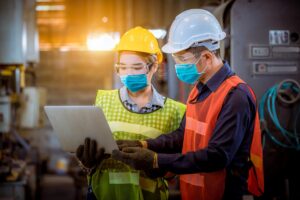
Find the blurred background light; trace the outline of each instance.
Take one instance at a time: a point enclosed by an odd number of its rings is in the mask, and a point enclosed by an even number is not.
[[[63,5],[38,5],[37,7],[36,5],[36,10],[39,11],[61,11],[65,10],[65,6]]]
[[[106,32],[100,33],[102,32],[98,32],[94,33],[90,33],[87,38],[87,46],[88,50],[93,51],[109,51],[113,50],[117,43],[119,42],[120,38],[120,33],[118,32],[110,32],[104,33]]]
[[[158,39],[164,39],[167,33],[168,32],[164,29],[149,29],[150,32]]]

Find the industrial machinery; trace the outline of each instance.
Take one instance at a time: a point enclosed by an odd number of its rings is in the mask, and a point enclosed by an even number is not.
[[[230,61],[233,68],[244,80],[254,88],[258,99],[261,98],[266,89],[287,78],[300,80],[300,26],[297,25],[297,21],[300,17],[298,10],[300,2],[295,0],[282,1],[278,0],[267,0],[261,1],[255,0],[251,1],[245,0],[238,0],[232,5],[230,20]]]
[[[300,27],[298,22],[300,18],[299,8],[300,2],[296,0],[289,0],[285,1],[277,0],[237,0],[227,6],[227,16],[223,16],[222,22],[226,31],[227,29],[229,43],[224,46],[225,57],[230,58],[230,63],[235,72],[253,88],[260,103],[259,110],[261,123],[263,132],[264,150],[265,186],[265,193],[263,199],[278,199],[293,200],[300,199],[299,185],[300,175],[300,163],[299,159],[300,153],[299,138],[300,140],[299,119],[300,102],[299,98],[300,62]]]
[[[22,92],[25,87],[25,73],[26,67],[30,66],[37,62],[39,58],[37,34],[35,19],[35,0],[29,0],[19,1],[17,0],[4,0],[0,2],[0,65],[0,115],[0,198],[26,199],[25,197],[32,199],[33,197],[26,190],[35,188],[36,182],[35,177],[35,168],[30,164],[33,160],[29,157],[33,155],[34,150],[30,148],[30,146],[26,140],[18,134],[17,127],[17,113],[21,103]]]

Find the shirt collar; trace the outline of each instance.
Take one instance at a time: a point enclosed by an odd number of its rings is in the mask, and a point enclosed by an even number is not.
[[[218,72],[217,72],[209,79],[205,85],[207,86],[209,90],[214,91],[219,87],[226,78],[235,74],[227,62],[224,62],[224,65],[220,68]],[[201,88],[204,86],[200,81],[197,86],[198,90],[201,91]]]
[[[151,101],[147,103],[144,107],[151,107],[152,105],[156,105],[162,107],[164,107],[165,99],[165,97],[159,94],[156,89],[152,86],[152,89],[153,93]],[[120,95],[122,103],[123,102],[127,101],[129,103],[133,105],[138,105],[129,97],[127,89],[124,85],[120,90]]]
[[[153,93],[152,100],[149,102],[153,105],[157,105],[161,107],[163,107],[165,103],[165,97],[158,93],[156,89],[152,86]]]

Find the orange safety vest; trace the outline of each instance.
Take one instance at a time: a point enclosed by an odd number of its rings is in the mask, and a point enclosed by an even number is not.
[[[191,101],[195,100],[199,94],[196,85],[192,90],[187,100],[186,121],[183,145],[182,153],[184,154],[188,152],[195,151],[206,148],[213,133],[217,120],[219,114],[222,108],[225,98],[232,88],[237,87],[237,84],[246,83],[237,76],[231,76],[224,81],[215,92],[213,92],[203,101],[195,103],[191,103]],[[202,200],[220,200],[222,199],[225,187],[226,169],[223,169],[218,171],[206,173],[186,174],[180,176],[180,188],[183,200],[199,199]],[[256,113],[253,136],[250,153],[250,159],[253,164],[249,172],[248,183],[248,188],[249,192],[259,197],[263,193],[264,189],[263,164],[262,160],[263,156],[262,152],[261,135],[258,113],[256,110]],[[256,99],[252,89],[248,86],[255,101]]]

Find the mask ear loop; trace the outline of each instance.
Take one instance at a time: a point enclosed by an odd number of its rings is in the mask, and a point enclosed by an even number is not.
[[[204,69],[200,72],[197,72],[201,74],[206,73],[206,71],[208,67],[208,65],[206,65]],[[199,61],[200,61],[202,57],[202,53],[200,53],[200,55],[196,62],[193,64],[197,65]]]
[[[206,65],[206,67],[201,71],[203,72],[198,72],[202,74],[203,74],[204,72],[205,74],[208,67],[208,65]]]
[[[206,71],[208,67],[208,65],[206,65],[204,69],[200,72],[197,70],[198,72],[198,74],[202,74],[206,73]],[[201,58],[202,58],[202,54],[201,53],[198,59],[194,64],[197,65]],[[196,103],[197,99],[197,97],[196,97],[189,102],[191,103]],[[196,85],[199,83],[200,79],[198,79]]]
[[[148,75],[150,71],[149,68],[149,67],[154,65],[155,64],[159,65],[157,61],[153,62],[151,62],[146,65],[147,69],[147,71],[146,75]],[[154,75],[155,73],[154,71],[153,76],[149,83],[152,84],[154,80],[155,82],[156,80]]]

